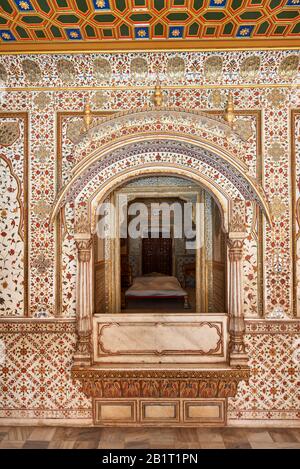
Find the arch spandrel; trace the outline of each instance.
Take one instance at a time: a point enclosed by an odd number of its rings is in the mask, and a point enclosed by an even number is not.
[[[247,166],[243,160],[243,155],[247,154],[248,143],[242,141],[238,135],[225,123],[218,119],[200,113],[163,109],[165,110],[145,110],[133,112],[121,113],[105,119],[98,125],[91,129],[74,148],[75,165],[68,181],[58,195],[54,204],[51,219],[52,223],[58,212],[64,204],[71,200],[75,200],[78,195],[94,176],[105,168],[113,167],[113,164],[122,162],[125,170],[127,169],[129,160],[129,149],[137,154],[141,152],[141,146],[148,145],[149,149],[157,148],[158,153],[162,145],[180,146],[181,150],[177,153],[193,154],[198,163],[204,162],[210,165],[213,172],[217,170],[220,174],[224,174],[243,194],[243,198],[257,202],[264,212],[269,222],[271,221],[269,206],[262,187],[249,175]],[[218,187],[221,192],[226,192],[226,188]],[[194,167],[194,171],[199,171],[199,167]],[[104,177],[100,184],[106,182]]]
[[[114,114],[104,118],[87,132],[79,134],[77,143],[74,147],[74,161],[73,174],[77,173],[83,165],[97,155],[99,147],[105,150],[113,143],[117,146],[118,143],[140,138],[144,139],[160,135],[164,138],[168,138],[192,140],[208,148],[212,145],[217,153],[217,149],[229,159],[242,167],[246,171],[245,157],[249,148],[249,143],[241,138],[225,121],[220,118],[200,112],[169,108],[161,109],[143,109],[136,111],[128,111]]]

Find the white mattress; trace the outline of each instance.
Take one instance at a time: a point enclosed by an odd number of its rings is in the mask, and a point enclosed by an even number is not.
[[[157,297],[172,296],[181,297],[187,295],[187,291],[183,290],[177,278],[173,276],[146,276],[142,277],[137,277],[133,280],[133,284],[125,293],[126,296],[144,297],[148,296]]]

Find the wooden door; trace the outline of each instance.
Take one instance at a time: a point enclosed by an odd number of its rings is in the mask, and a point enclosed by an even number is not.
[[[147,238],[143,238],[142,245],[142,270],[143,274],[155,272],[167,275],[172,275],[172,238],[162,238],[160,234],[160,238],[151,238],[150,236]]]

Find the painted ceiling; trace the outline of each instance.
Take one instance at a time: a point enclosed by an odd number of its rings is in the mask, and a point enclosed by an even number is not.
[[[300,0],[0,0],[0,42],[1,52],[12,51],[23,51],[83,49],[127,49],[188,48],[236,47],[275,46],[279,45],[286,46],[300,46]]]

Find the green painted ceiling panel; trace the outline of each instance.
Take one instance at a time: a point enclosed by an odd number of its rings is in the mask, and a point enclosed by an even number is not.
[[[77,24],[79,22],[79,18],[77,16],[73,15],[59,15],[57,18],[58,21],[64,24]]]
[[[126,9],[126,0],[115,0],[117,10],[118,10],[122,12]]]
[[[267,21],[266,21],[262,23],[259,27],[257,31],[257,34],[265,34],[267,31],[270,25],[271,24]]]
[[[43,18],[42,18],[38,16],[33,15],[29,16],[25,15],[26,16],[22,16],[22,21],[23,21],[28,24],[39,24],[43,22]]]
[[[53,26],[50,27],[51,33],[53,34],[54,38],[58,38],[62,37],[62,36],[61,32],[59,28],[53,25]]]
[[[184,21],[189,18],[189,15],[186,13],[181,12],[179,13],[172,13],[167,15],[168,20],[173,21]]]
[[[134,14],[130,16],[130,19],[134,22],[147,22],[152,19],[152,16],[149,14]]]
[[[19,26],[18,27],[17,25],[16,30],[18,34],[21,38],[28,38],[29,36],[25,29]]]
[[[76,0],[76,3],[79,10],[85,13],[88,9],[89,8],[86,0]]]
[[[41,39],[45,38],[45,34],[43,30],[35,30],[36,37]]]
[[[194,0],[193,6],[195,10],[199,10],[203,5],[203,1],[205,0]]]
[[[226,24],[225,24],[224,28],[223,33],[227,35],[232,33],[234,26],[235,25],[231,22],[230,22]]]
[[[261,18],[262,14],[260,11],[248,11],[244,13],[243,13],[240,15],[239,15],[242,20],[255,20]]]
[[[87,36],[92,38],[97,36],[96,35],[94,28],[90,25],[86,25],[85,28]]]
[[[190,24],[189,31],[189,35],[197,35],[199,30],[199,24],[196,22],[194,22],[194,24],[193,22],[191,26]]]
[[[130,35],[128,26],[126,24],[122,24],[120,27],[120,32],[121,36],[128,36]]]
[[[110,14],[105,14],[101,15],[97,14],[99,15],[95,15],[94,18],[97,22],[102,23],[111,23],[115,21],[116,17],[114,15]]]
[[[157,23],[154,28],[154,34],[158,36],[162,36],[163,34],[164,29],[162,24],[161,23]]]
[[[216,11],[210,11],[212,12],[207,12],[202,16],[208,21],[218,21],[226,17],[225,13]]]
[[[49,13],[50,11],[50,7],[47,1],[48,0],[36,0],[41,10],[45,12],[45,13]]]
[[[4,11],[10,14],[14,11],[13,10],[8,0],[1,0],[1,9],[2,7]]]
[[[165,6],[165,0],[154,0],[154,8],[159,11],[161,11]]]

